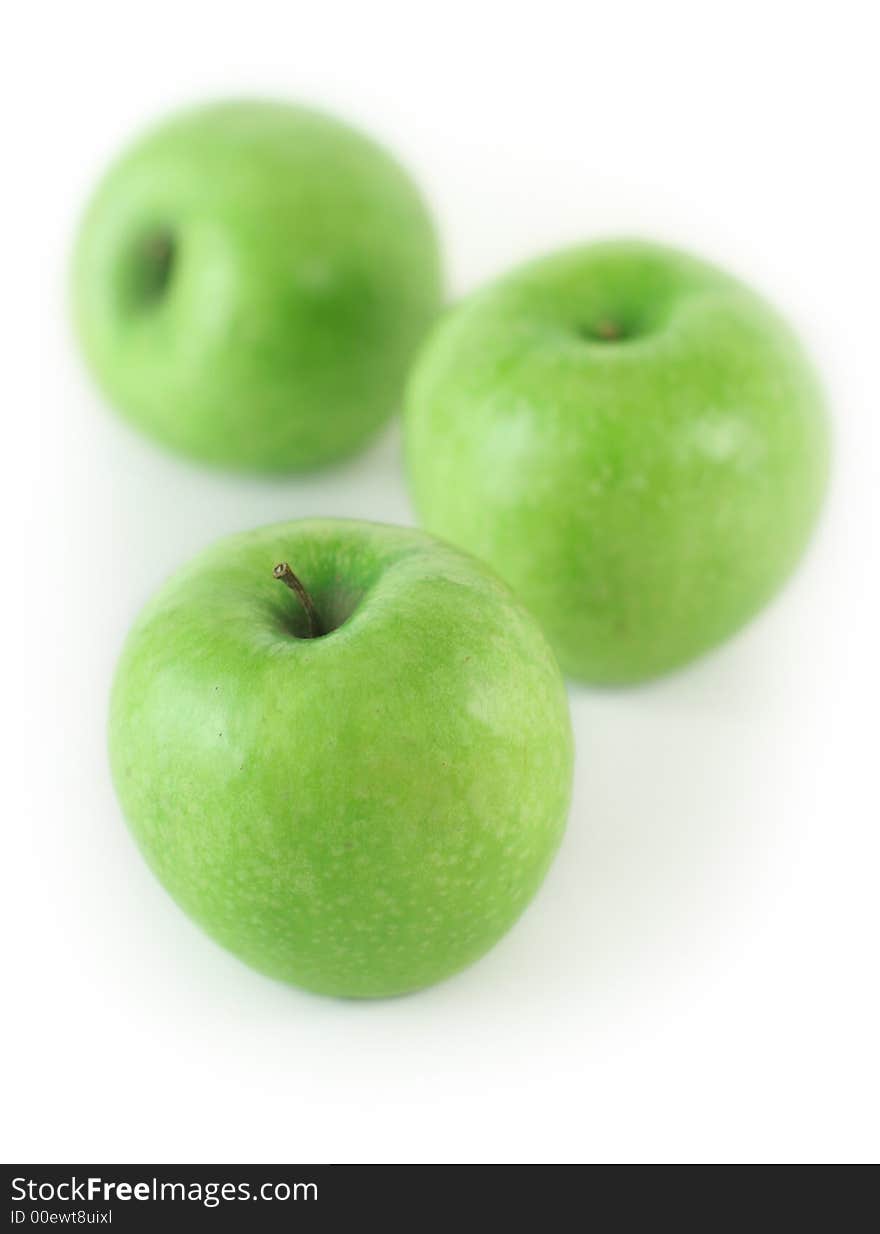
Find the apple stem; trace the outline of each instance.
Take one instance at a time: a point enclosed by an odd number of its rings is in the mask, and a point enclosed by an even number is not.
[[[312,598],[300,580],[293,571],[288,563],[283,562],[276,565],[273,570],[273,577],[283,582],[288,588],[294,592],[300,601],[307,615],[309,630],[308,637],[313,638],[317,637],[321,634],[319,619]]]
[[[607,318],[599,321],[596,327],[595,332],[598,338],[605,341],[615,341],[621,338],[621,331],[619,326],[613,321]]]

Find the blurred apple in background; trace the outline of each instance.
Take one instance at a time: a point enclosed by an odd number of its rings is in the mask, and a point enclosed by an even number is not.
[[[361,449],[396,408],[413,351],[441,304],[441,269],[435,232],[422,199],[406,172],[380,146],[338,120],[309,109],[275,102],[228,101],[181,112],[136,142],[107,172],[86,212],[75,246],[72,285],[75,322],[87,362],[111,403],[131,422],[169,447],[214,464],[269,471],[298,470],[322,465]]]
[[[496,568],[540,620],[568,675],[593,683],[633,683],[680,666],[732,634],[774,594],[801,554],[820,508],[829,463],[824,397],[810,364],[789,328],[762,299],[727,274],[684,253],[646,243],[623,241],[580,247],[534,262],[473,295],[443,319],[423,348],[409,387],[405,447],[412,492],[426,528],[475,553]]]

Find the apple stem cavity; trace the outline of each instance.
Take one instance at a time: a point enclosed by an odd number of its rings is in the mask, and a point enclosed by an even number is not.
[[[141,263],[141,293],[143,302],[149,304],[158,301],[166,291],[170,281],[175,255],[175,249],[173,237],[169,231],[161,230],[153,232],[146,236],[142,244],[140,257]]]
[[[301,581],[293,571],[287,562],[277,563],[273,570],[273,577],[283,582],[289,589],[295,593],[307,615],[308,623],[308,638],[314,638],[319,637],[321,633],[320,622],[312,598]]]

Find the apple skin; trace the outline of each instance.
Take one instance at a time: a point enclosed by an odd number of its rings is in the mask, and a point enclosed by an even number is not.
[[[681,252],[645,242],[621,239],[583,246],[536,261],[473,295],[441,321],[424,345],[410,380],[405,418],[406,455],[411,488],[424,527],[483,558],[508,582],[538,617],[568,676],[595,684],[636,683],[683,665],[732,635],[768,601],[797,562],[820,510],[828,469],[828,430],[823,394],[810,365],[790,329],[761,298],[722,271]]]
[[[407,174],[382,148],[336,119],[306,108],[273,102],[229,101],[179,112],[131,146],[106,174],[88,207],[75,244],[72,277],[73,318],[89,366],[109,400],[129,421],[162,443],[194,458],[229,467],[279,472],[314,468],[361,449],[399,404],[411,355],[441,305],[441,274],[436,235],[422,199]]]
[[[534,895],[561,840],[570,798],[573,751],[567,700],[558,666],[536,622],[486,566],[419,531],[344,520],[308,520],[272,526],[229,538],[205,551],[169,581],[142,613],[127,641],[113,685],[109,726],[111,764],[116,790],[134,837],[160,881],[184,910],[221,944],[264,973],[320,993],[356,997],[394,996],[434,983],[476,960],[504,934]],[[311,639],[300,602],[271,573],[281,560],[293,564],[329,633]]]

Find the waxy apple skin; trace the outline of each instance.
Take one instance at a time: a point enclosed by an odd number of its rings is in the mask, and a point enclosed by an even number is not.
[[[682,665],[729,637],[764,605],[796,564],[814,524],[826,485],[828,442],[824,398],[811,367],[790,329],[766,303],[732,277],[684,253],[639,241],[611,241],[566,251],[529,265],[472,296],[440,322],[422,349],[409,385],[405,423],[407,465],[413,496],[425,528],[480,556],[498,571],[539,618],[567,674],[588,683],[636,683]]]
[[[569,803],[573,754],[567,701],[557,662],[533,618],[483,565],[417,530],[322,519],[268,527],[219,542],[171,579],[142,613],[126,643],[113,686],[109,728],[112,775],[127,821],[146,859],[171,895],[214,938],[262,972],[323,994],[359,997],[397,995],[434,983],[476,960],[510,928],[539,886],[562,836]],[[326,634],[308,639],[305,613],[294,595],[272,577],[274,564],[289,561],[313,599]]]
[[[302,471],[360,450],[398,406],[412,353],[441,304],[440,262],[433,226],[421,198],[408,176],[382,148],[336,119],[305,108],[272,102],[230,101],[180,112],[138,141],[110,168],[87,209],[74,250],[72,286],[75,325],[89,366],[111,403],[134,425],[167,446],[213,464],[266,471]]]

